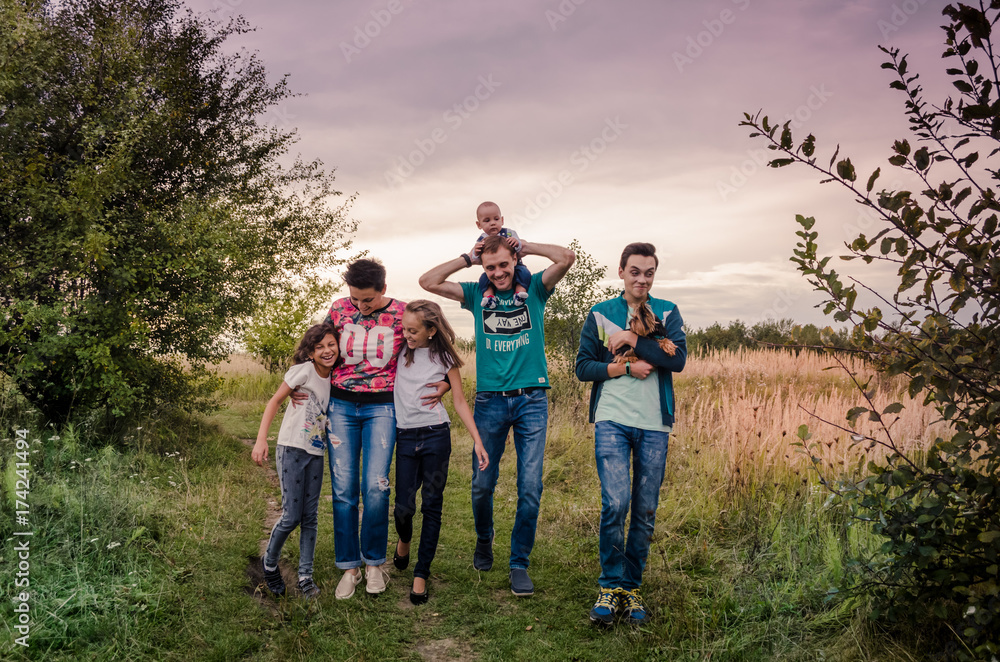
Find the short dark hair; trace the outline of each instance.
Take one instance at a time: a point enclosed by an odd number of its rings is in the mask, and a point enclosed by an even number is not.
[[[620,268],[623,269],[625,268],[629,258],[633,255],[637,255],[654,258],[654,265],[658,268],[658,259],[655,252],[655,246],[649,243],[639,242],[635,242],[627,245],[623,250],[620,261]]]
[[[480,255],[485,254],[490,254],[498,252],[501,247],[507,249],[510,253],[512,257],[516,257],[516,252],[507,242],[506,238],[497,235],[486,237],[483,243]]]
[[[386,269],[378,259],[362,258],[348,265],[343,277],[348,286],[360,289],[374,289],[380,292],[386,285]]]

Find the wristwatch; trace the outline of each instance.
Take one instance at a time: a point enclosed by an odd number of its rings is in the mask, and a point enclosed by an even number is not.
[[[625,373],[626,375],[631,377],[631,363],[626,363],[626,368]]]
[[[467,268],[472,266],[472,261],[470,257],[465,253],[461,253],[461,257],[465,260]]]

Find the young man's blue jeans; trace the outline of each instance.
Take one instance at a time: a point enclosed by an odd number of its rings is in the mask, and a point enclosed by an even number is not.
[[[510,569],[527,569],[534,542],[542,487],[542,473],[548,414],[547,394],[545,389],[537,388],[517,396],[505,396],[491,392],[481,392],[476,395],[474,419],[490,461],[487,469],[480,471],[474,455],[471,495],[473,513],[478,540],[491,540],[494,534],[493,521],[493,495],[498,480],[500,461],[504,452],[508,433],[512,427],[517,461],[517,507],[511,539]]]
[[[654,529],[659,492],[664,476],[669,434],[665,432],[644,430],[607,421],[598,421],[595,425],[595,454],[602,495],[599,545],[601,569],[599,584],[602,588],[620,588],[631,590],[640,587]],[[632,504],[627,543],[625,537],[625,522]],[[633,470],[630,479],[630,462]]]
[[[340,569],[356,568],[364,564],[375,566],[382,565],[386,559],[390,495],[389,472],[393,454],[396,433],[394,404],[362,404],[331,398],[328,413],[328,457],[332,487],[335,555],[335,566]],[[359,492],[364,505],[359,540],[358,523]]]

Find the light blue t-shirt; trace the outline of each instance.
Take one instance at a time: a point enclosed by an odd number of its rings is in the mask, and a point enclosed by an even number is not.
[[[644,380],[626,375],[608,380],[603,383],[600,396],[594,416],[595,421],[609,421],[626,426],[645,430],[671,432],[671,426],[662,424],[659,377],[655,367]],[[627,322],[634,316],[634,309],[629,307]]]

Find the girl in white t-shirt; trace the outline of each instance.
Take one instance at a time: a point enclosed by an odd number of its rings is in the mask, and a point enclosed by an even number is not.
[[[428,408],[420,398],[434,392],[433,383],[448,379],[453,393],[455,410],[474,440],[474,453],[481,471],[488,466],[489,460],[463,392],[459,369],[463,364],[454,347],[455,334],[437,303],[418,299],[407,304],[402,319],[403,333],[406,343],[397,363],[394,392],[397,433],[396,440],[396,489],[394,515],[396,530],[399,537],[393,559],[394,564],[400,571],[408,567],[413,515],[416,510],[416,492],[421,488],[423,521],[410,599],[414,605],[428,601],[427,580],[439,537],[444,488],[446,483],[451,450],[450,421],[444,406],[440,402]]]
[[[278,565],[282,548],[290,533],[298,526],[300,530],[298,589],[305,598],[313,598],[320,592],[312,578],[313,561],[318,527],[318,506],[324,470],[323,456],[327,438],[326,429],[327,406],[329,398],[331,369],[339,359],[339,337],[335,328],[328,323],[311,326],[300,342],[293,358],[295,364],[286,372],[282,384],[266,406],[251,457],[260,467],[268,458],[267,435],[277,411],[288,396],[297,389],[309,396],[299,407],[288,408],[283,417],[276,445],[275,456],[282,497],[282,517],[273,527],[262,563],[264,580],[269,590],[276,595],[283,595],[285,587]]]

